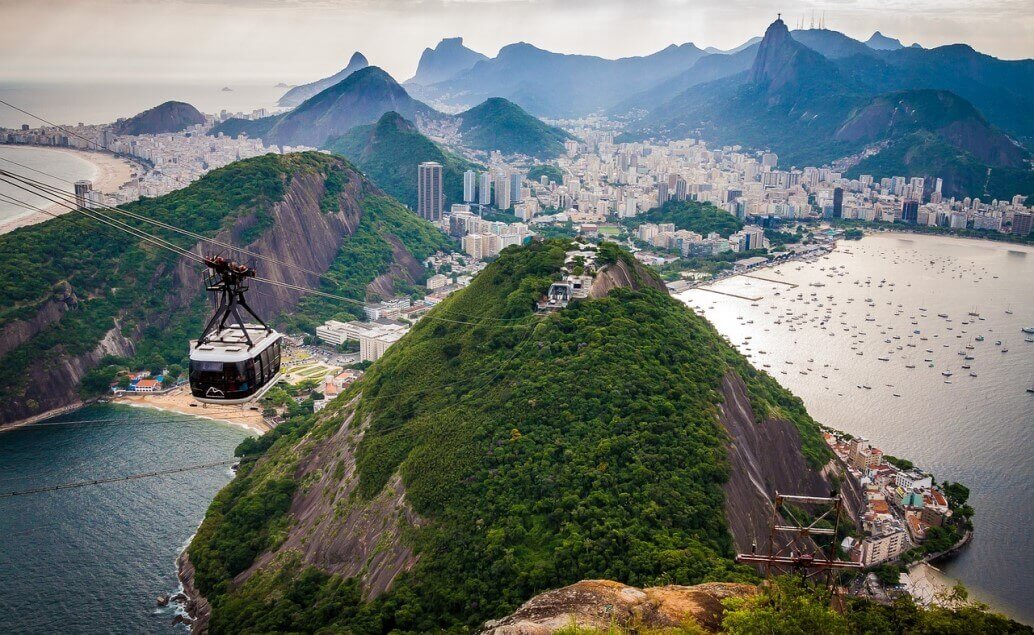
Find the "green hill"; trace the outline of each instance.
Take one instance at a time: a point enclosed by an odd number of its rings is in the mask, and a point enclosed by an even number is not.
[[[683,229],[695,232],[705,236],[714,231],[725,238],[743,228],[743,224],[736,217],[721,209],[709,203],[702,203],[694,201],[678,201],[673,199],[666,202],[660,207],[653,208],[641,215],[625,221],[629,226],[636,227],[643,223],[673,223],[677,229]]]
[[[197,588],[212,602],[211,632],[328,630],[358,632],[472,630],[484,620],[504,615],[537,592],[587,578],[611,578],[632,584],[689,583],[712,579],[753,579],[753,572],[733,564],[733,533],[749,542],[750,530],[738,532],[734,506],[763,500],[730,487],[742,465],[728,455],[734,409],[755,413],[739,420],[747,428],[783,429],[796,445],[783,450],[797,488],[810,481],[819,492],[830,487],[814,471],[830,457],[817,427],[798,400],[753,368],[702,318],[668,295],[657,278],[612,244],[602,247],[597,260],[604,265],[590,296],[553,315],[534,315],[533,304],[561,272],[570,243],[554,240],[508,249],[465,289],[449,297],[372,367],[362,380],[318,414],[294,419],[263,454],[242,446],[245,461],[235,481],[218,495],[188,551]],[[741,517],[765,518],[760,506]],[[722,415],[722,403],[741,403]]]
[[[990,166],[968,152],[958,148],[936,135],[924,130],[904,135],[896,139],[874,156],[868,157],[845,173],[848,178],[856,178],[862,174],[872,175],[877,179],[905,174],[926,177],[931,183],[933,178],[942,178],[944,183],[943,194],[947,197],[973,196],[988,201],[992,199],[1007,200],[1018,194],[1034,197],[1034,171],[1022,168]]]
[[[505,154],[522,154],[539,158],[554,158],[564,151],[563,142],[574,137],[561,129],[548,125],[531,115],[515,104],[502,98],[492,98],[458,115],[460,122],[459,130],[465,146],[488,152],[495,150]]]
[[[196,337],[208,310],[199,269],[193,262],[74,213],[0,236],[0,330],[3,334],[0,360],[0,424],[70,404],[77,399],[80,381],[88,394],[105,390],[116,369],[123,366],[157,368],[185,362],[190,337]],[[382,275],[384,283],[412,284],[424,274],[420,260],[448,243],[446,237],[382,193],[343,159],[314,153],[254,157],[213,171],[185,189],[125,206],[127,210],[325,274],[322,278],[277,264],[258,262],[261,275],[364,299],[369,285]],[[304,299],[289,290],[257,284],[250,302],[263,316],[282,323],[276,316],[290,314],[291,324],[310,324],[334,315],[355,314],[355,306]],[[223,248],[197,244],[194,239],[122,218],[194,253],[215,253]]]
[[[376,124],[356,127],[344,135],[327,140],[327,149],[350,160],[387,193],[415,209],[417,204],[417,167],[421,162],[434,161],[443,164],[443,186],[447,205],[462,202],[463,188],[463,172],[469,169],[483,169],[483,167],[469,162],[443,149],[418,131],[416,126],[395,112],[388,112],[381,117]]]
[[[528,172],[527,177],[529,180],[538,182],[543,175],[551,182],[559,185],[563,185],[563,173],[558,167],[548,164],[538,164],[531,167]]]
[[[193,106],[184,102],[168,101],[130,118],[116,122],[113,127],[117,134],[128,135],[158,134],[179,132],[191,126],[205,123],[205,116]]]

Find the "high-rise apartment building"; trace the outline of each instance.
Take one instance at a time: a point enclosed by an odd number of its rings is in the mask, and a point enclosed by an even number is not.
[[[668,185],[667,182],[659,182],[657,186],[658,195],[657,204],[658,206],[662,206],[668,201],[669,195]]]
[[[512,204],[511,198],[510,181],[505,175],[500,175],[496,180],[494,184],[495,191],[494,194],[494,204],[496,208],[502,211],[509,209]]]
[[[468,170],[464,172],[463,199],[464,203],[472,203],[476,201],[476,191],[477,173],[472,170]]]
[[[509,183],[511,199],[512,204],[522,202],[521,189],[523,178],[521,173],[514,171],[509,176]]]
[[[89,194],[92,189],[92,182],[88,180],[79,180],[74,183],[74,191],[77,208],[83,209],[88,208]]]
[[[485,206],[491,205],[492,201],[492,176],[489,172],[485,172],[480,175],[480,179],[478,195],[478,204]]]
[[[907,200],[902,203],[902,210],[901,217],[903,222],[911,224],[916,224],[918,220],[919,201],[913,200]]]
[[[442,164],[435,162],[425,162],[418,165],[418,215],[425,219],[433,222],[441,219],[444,207],[444,194],[442,185],[443,171]]]

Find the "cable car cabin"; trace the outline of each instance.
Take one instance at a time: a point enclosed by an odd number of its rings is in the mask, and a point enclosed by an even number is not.
[[[190,358],[189,381],[193,397],[199,402],[215,404],[242,404],[261,397],[278,379],[281,363],[281,334],[264,326],[246,324],[247,334],[239,326],[229,327],[211,333],[202,344],[193,339],[190,344]],[[254,344],[249,346],[249,337]]]

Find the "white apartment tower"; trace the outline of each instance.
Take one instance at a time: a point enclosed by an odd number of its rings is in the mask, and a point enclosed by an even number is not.
[[[492,177],[489,172],[485,172],[480,175],[480,180],[478,196],[478,202],[480,205],[487,206],[491,204],[492,200]]]
[[[477,173],[472,170],[468,170],[464,172],[463,199],[464,203],[472,203],[476,201],[476,191]]]

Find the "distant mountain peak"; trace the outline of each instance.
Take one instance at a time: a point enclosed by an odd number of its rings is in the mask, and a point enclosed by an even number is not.
[[[761,42],[749,76],[749,82],[757,86],[770,89],[777,89],[789,81],[788,71],[792,72],[791,67],[795,59],[801,51],[808,51],[819,55],[793,39],[786,25],[780,18],[776,19],[767,29]]]
[[[462,37],[443,38],[433,49],[425,48],[419,61],[416,74],[406,82],[426,86],[450,79],[461,72],[469,69],[480,61],[488,59],[485,55],[464,46]]]
[[[286,92],[278,101],[278,105],[282,107],[295,107],[329,87],[339,83],[355,72],[369,66],[367,58],[357,50],[350,58],[346,67],[333,75],[308,84],[297,86]]]
[[[900,41],[900,40],[883,35],[880,31],[876,31],[865,43],[869,47],[876,50],[897,50],[905,47]]]

